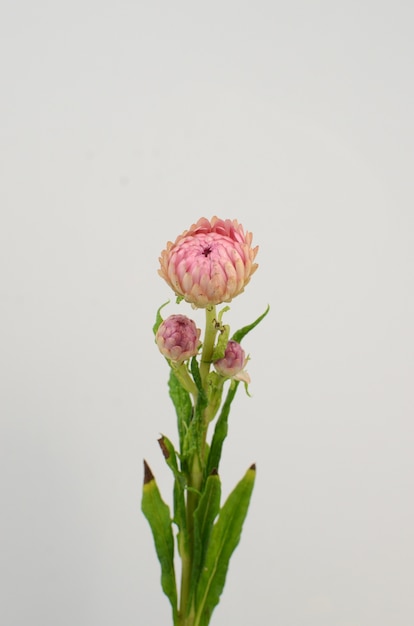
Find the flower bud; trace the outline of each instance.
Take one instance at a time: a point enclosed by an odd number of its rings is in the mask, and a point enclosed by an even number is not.
[[[218,373],[225,377],[250,383],[250,378],[248,374],[244,369],[248,359],[245,358],[245,353],[240,344],[233,340],[230,340],[226,347],[224,357],[214,362],[213,365]]]
[[[252,234],[244,231],[243,227],[235,220],[214,218],[210,220],[202,218],[176,239],[174,243],[168,241],[166,249],[161,253],[159,273],[179,297],[183,298],[195,307],[204,308],[224,302],[229,302],[244,290],[258,266],[254,261],[259,247],[251,248]]]
[[[168,359],[177,363],[181,363],[197,354],[200,343],[199,339],[201,330],[196,327],[195,322],[184,315],[172,315],[165,319],[160,325],[156,333],[155,340],[161,353]]]

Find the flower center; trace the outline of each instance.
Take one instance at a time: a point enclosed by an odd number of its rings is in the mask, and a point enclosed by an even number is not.
[[[206,257],[207,257],[211,254],[212,250],[212,249],[211,245],[208,245],[203,249],[202,254]]]

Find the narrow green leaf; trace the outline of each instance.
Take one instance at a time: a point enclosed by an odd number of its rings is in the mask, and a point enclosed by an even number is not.
[[[158,308],[156,315],[156,320],[153,326],[153,331],[154,335],[155,335],[159,327],[163,321],[163,319],[161,315],[161,311],[165,306],[169,304],[170,301],[167,301]]]
[[[142,499],[141,505],[143,513],[149,522],[153,536],[156,551],[161,567],[161,583],[163,591],[167,595],[172,607],[174,623],[175,623],[177,614],[177,594],[174,564],[174,541],[169,507],[162,499],[154,477],[147,463],[144,460],[144,481]]]
[[[202,571],[207,551],[208,551],[210,537],[214,522],[219,512],[220,507],[221,489],[221,481],[216,471],[208,477],[197,508],[194,514],[194,547],[193,566],[191,578],[190,601],[196,589],[198,581]]]
[[[185,500],[185,491],[186,483],[185,476],[179,471],[176,452],[172,443],[164,434],[158,441],[167,464],[171,470],[174,476],[173,498],[174,508],[174,517],[173,521],[177,525],[178,529],[177,543],[180,554],[184,544],[186,548],[188,539]]]
[[[216,423],[214,433],[212,439],[207,462],[207,475],[211,474],[214,469],[218,470],[221,457],[223,444],[228,432],[228,418],[230,411],[231,404],[236,394],[239,382],[233,380],[230,385],[227,395]]]
[[[190,362],[190,367],[192,375],[198,391],[199,395],[202,399],[202,403],[205,404],[207,402],[202,384],[199,366],[197,361],[197,357],[193,357]]]
[[[226,382],[226,379],[215,371],[210,371],[206,380],[208,404],[204,413],[206,423],[210,423],[214,418],[221,404],[224,383]]]
[[[248,509],[255,479],[255,466],[253,465],[234,489],[227,499],[220,512],[218,519],[213,528],[203,568],[201,573],[196,596],[196,617],[194,626],[208,626],[212,612],[219,601],[224,587],[230,559],[240,540],[243,525]]]
[[[192,357],[190,364],[191,372],[198,391],[197,399],[194,414],[190,424],[186,444],[186,448],[191,456],[194,453],[200,454],[201,447],[203,436],[203,431],[204,427],[203,420],[203,412],[208,403],[207,397],[202,385],[198,363],[196,357]]]
[[[230,310],[230,306],[227,305],[220,310],[218,314],[218,321],[221,325],[223,315]]]
[[[214,348],[213,354],[211,358],[212,362],[216,361],[224,357],[225,352],[228,342],[230,331],[230,325],[223,325],[220,330],[220,332],[216,346]]]
[[[264,313],[255,320],[252,324],[245,326],[237,331],[233,334],[232,339],[237,342],[240,343],[243,338],[244,338],[246,334],[256,327],[264,318],[268,313],[270,309],[270,306],[268,305]]]
[[[176,412],[177,418],[180,449],[182,455],[184,451],[184,440],[188,430],[192,415],[192,404],[190,395],[183,387],[175,375],[173,370],[171,369],[168,383],[169,387],[169,394],[174,405]]]
[[[167,464],[173,472],[174,476],[178,476],[179,474],[177,459],[177,455],[174,446],[170,440],[163,434],[158,441],[159,444],[164,457]]]
[[[186,520],[185,495],[185,491],[183,490],[182,485],[178,480],[175,480],[173,490],[174,512],[174,521],[177,525],[178,529],[177,538],[177,543],[178,551],[181,557],[183,554],[188,552],[188,532]]]

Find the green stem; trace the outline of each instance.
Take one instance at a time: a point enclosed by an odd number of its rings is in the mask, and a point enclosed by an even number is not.
[[[217,333],[216,320],[216,308],[213,304],[210,308],[206,308],[206,324],[205,333],[201,358],[200,371],[201,379],[204,389],[205,385],[206,379],[210,370],[211,360],[214,348],[215,338]]]
[[[190,617],[187,613],[191,576],[191,569],[192,565],[191,560],[191,556],[188,550],[185,551],[181,550],[182,568],[180,600],[180,607],[178,615],[178,626],[191,626]]]
[[[182,569],[181,574],[180,607],[178,618],[178,626],[194,626],[196,617],[195,613],[194,600],[189,607],[191,577],[193,568],[194,546],[194,514],[198,505],[199,495],[203,481],[204,455],[208,421],[206,418],[209,412],[207,406],[205,410],[206,415],[203,420],[203,429],[201,450],[195,452],[189,465],[188,485],[186,507],[187,529],[187,540],[186,545],[181,546]],[[201,382],[206,392],[207,378],[210,371],[211,361],[217,332],[216,321],[216,306],[206,308],[206,325],[200,367]],[[190,387],[187,379],[185,387],[191,392],[196,404],[196,395]]]
[[[194,604],[189,608],[189,597],[193,563],[194,549],[194,514],[198,505],[199,493],[202,484],[203,474],[197,453],[193,456],[189,478],[189,488],[187,492],[187,544],[181,552],[182,562],[181,585],[180,595],[179,626],[193,626],[195,617],[195,613]]]

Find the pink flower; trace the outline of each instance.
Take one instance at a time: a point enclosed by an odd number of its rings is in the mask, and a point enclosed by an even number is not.
[[[244,369],[247,362],[245,355],[245,353],[240,344],[230,339],[226,347],[224,357],[214,362],[213,365],[218,373],[225,377],[250,383],[250,378],[248,374]]]
[[[168,242],[165,250],[161,253],[159,273],[176,293],[194,306],[202,308],[230,301],[243,291],[258,266],[254,261],[259,247],[251,248],[252,234],[244,231],[242,226],[235,220],[214,218],[210,221],[203,217],[176,239],[175,243]]]
[[[161,323],[156,333],[155,340],[161,353],[167,358],[177,363],[181,363],[186,360],[197,354],[200,343],[199,340],[201,330],[196,327],[195,322],[184,315],[171,315]]]

